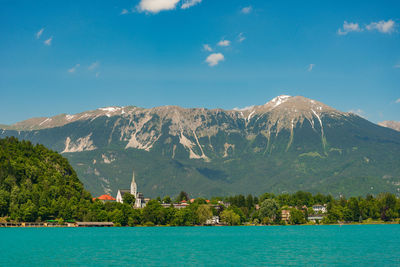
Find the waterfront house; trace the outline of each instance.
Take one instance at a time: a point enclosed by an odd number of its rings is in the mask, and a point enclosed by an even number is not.
[[[107,202],[112,202],[117,200],[111,196],[107,194],[103,194],[105,195],[102,195],[96,198],[93,198],[93,200],[96,200],[97,199],[104,203]]]
[[[173,204],[174,208],[180,209],[188,207],[190,204],[189,204],[184,200],[179,203],[175,203]]]
[[[289,222],[290,216],[290,210],[284,209],[281,212],[281,220],[286,222],[287,223]]]
[[[185,208],[191,205],[186,202],[187,201],[184,201],[184,200],[179,203],[164,203],[160,204],[165,208],[168,208],[172,206],[173,208],[180,209]]]
[[[318,205],[313,205],[312,208],[315,213],[327,213],[327,209],[326,204],[324,205],[316,204]]]
[[[208,225],[215,225],[220,223],[219,218],[219,216],[213,216],[209,219],[207,219],[205,224]]]
[[[314,223],[318,221],[319,221],[319,222],[323,220],[324,216],[325,215],[317,214],[312,214],[314,215],[309,215],[307,219],[308,219],[308,221],[314,222]]]

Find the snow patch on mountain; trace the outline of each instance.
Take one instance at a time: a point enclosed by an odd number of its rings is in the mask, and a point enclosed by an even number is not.
[[[252,116],[255,112],[256,111],[252,111],[249,115],[248,114],[247,121],[251,121],[250,120]]]
[[[94,118],[96,118],[100,116],[104,115],[108,117],[110,117],[117,114],[114,113],[119,112],[122,114],[124,114],[121,112],[124,112],[123,108],[119,107],[103,107],[105,108],[99,108],[98,110],[107,112],[105,113],[101,113],[97,116]]]
[[[51,118],[47,118],[39,124],[39,126],[43,125],[43,124],[52,120]]]
[[[280,105],[288,100],[291,96],[287,95],[282,95],[278,96],[274,98],[270,101],[267,103],[266,104],[266,105],[271,104],[272,104],[272,109]]]
[[[113,112],[121,110],[121,108],[119,107],[106,107],[102,108],[99,108],[99,110],[110,112]]]
[[[70,121],[71,120],[75,117],[75,115],[71,115],[67,114],[66,116],[66,120]]]

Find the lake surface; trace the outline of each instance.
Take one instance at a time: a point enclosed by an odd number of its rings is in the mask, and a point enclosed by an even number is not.
[[[93,266],[130,265],[171,266],[226,265],[230,266],[249,265],[263,266],[268,265],[315,265],[368,266],[400,266],[400,225],[345,225],[341,226],[277,226],[243,227],[155,227],[111,228],[0,228],[0,266]]]

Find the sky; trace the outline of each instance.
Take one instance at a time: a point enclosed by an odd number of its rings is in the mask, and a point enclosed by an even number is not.
[[[34,1],[0,0],[0,124],[11,124],[33,117],[46,117],[64,113],[71,114],[108,106],[136,106],[148,108],[165,105],[230,109],[263,104],[279,95],[300,95],[320,101],[339,110],[354,112],[376,123],[385,120],[400,120],[400,1],[328,1],[202,0],[172,0]]]

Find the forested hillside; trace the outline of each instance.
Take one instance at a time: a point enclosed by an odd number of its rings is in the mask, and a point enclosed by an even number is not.
[[[33,145],[28,141],[20,141],[13,137],[0,139],[0,216],[9,216],[12,220],[33,221],[41,221],[54,218],[75,219],[84,220],[88,215],[88,208],[91,202],[91,194],[84,189],[83,185],[79,180],[75,172],[66,159],[57,153],[46,148],[42,145]]]

